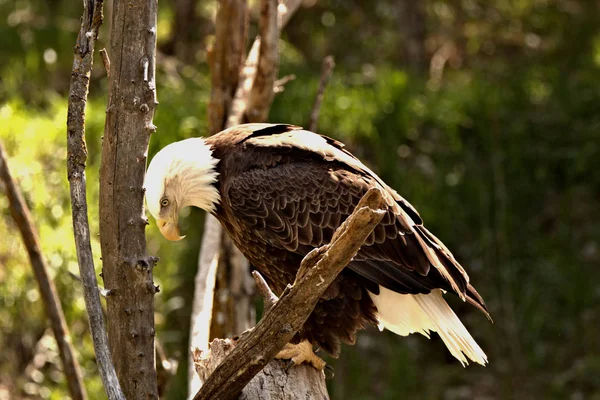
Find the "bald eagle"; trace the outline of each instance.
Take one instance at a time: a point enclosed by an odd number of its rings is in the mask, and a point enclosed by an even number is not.
[[[424,227],[422,220],[415,208],[334,139],[292,125],[278,124],[245,124],[228,129],[208,138],[191,138],[170,144],[158,152],[149,165],[145,183],[147,207],[155,219],[162,234],[169,240],[180,240],[178,214],[185,206],[195,206],[215,215],[235,244],[255,268],[262,273],[274,291],[281,293],[286,285],[293,282],[302,259],[313,249],[329,243],[335,230],[350,215],[361,198],[372,187],[381,188],[388,211],[353,259],[326,291],[296,337],[311,354],[313,344],[337,358],[342,343],[354,344],[357,331],[370,323],[403,336],[417,332],[429,337],[431,331],[437,332],[451,353],[464,365],[470,360],[485,366],[487,357],[443,298],[443,293],[451,291],[489,316],[484,301],[469,281],[468,275],[445,245]],[[316,366],[323,366],[307,355],[305,360]]]

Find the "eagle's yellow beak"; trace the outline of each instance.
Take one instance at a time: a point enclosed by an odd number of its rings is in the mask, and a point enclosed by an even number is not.
[[[172,241],[178,241],[186,237],[185,236],[181,236],[176,222],[172,222],[165,220],[159,219],[157,221],[160,231],[165,238]]]

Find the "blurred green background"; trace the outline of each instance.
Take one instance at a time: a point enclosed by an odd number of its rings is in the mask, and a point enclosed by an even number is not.
[[[275,99],[269,121],[306,125],[316,93],[322,57],[332,53],[338,62],[324,100],[318,131],[341,140],[417,208],[430,229],[448,245],[465,267],[491,310],[493,325],[477,311],[455,300],[452,304],[489,357],[490,365],[462,368],[435,335],[431,340],[415,335],[405,338],[372,330],[361,333],[356,346],[343,348],[341,359],[333,361],[336,377],[329,381],[332,399],[600,399],[600,2],[582,0],[377,0],[306,0],[283,33],[280,75],[297,75]],[[10,156],[10,166],[31,208],[63,304],[91,398],[105,398],[94,361],[72,237],[66,166],[66,110],[73,49],[80,22],[81,3],[68,0],[0,0],[0,137]],[[0,398],[63,398],[68,394],[56,349],[20,237],[8,211],[8,201],[0,191]],[[215,0],[163,0],[159,5],[158,108],[154,119],[159,131],[151,139],[151,155],[170,141],[206,134],[206,108],[210,87],[205,48],[213,40]],[[171,386],[170,400],[184,397],[190,307],[203,215],[194,209],[181,223],[187,239],[176,244],[164,241],[153,224],[147,229],[150,252],[162,258],[154,276],[162,291],[156,297],[157,336],[168,356],[180,361],[179,372]],[[88,190],[96,268],[100,269],[97,212],[100,147],[105,114],[107,78],[97,55],[87,112]],[[110,3],[97,47],[108,47]]]

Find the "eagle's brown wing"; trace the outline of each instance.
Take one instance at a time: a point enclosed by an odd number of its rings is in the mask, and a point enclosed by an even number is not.
[[[474,305],[487,314],[483,301],[472,286],[468,284],[468,276],[446,247],[422,225],[422,221],[412,206],[370,173],[359,171],[335,160],[320,160],[307,154],[293,155],[294,162],[282,162],[266,168],[254,168],[230,178],[223,200],[228,202],[239,222],[253,228],[254,232],[273,248],[282,249],[303,256],[316,247],[329,243],[335,230],[352,212],[359,201],[369,188],[377,186],[383,190],[388,204],[387,212],[380,224],[373,231],[355,258],[348,267],[366,279],[368,290],[377,294],[380,285],[399,293],[427,293],[438,288],[453,292]]]

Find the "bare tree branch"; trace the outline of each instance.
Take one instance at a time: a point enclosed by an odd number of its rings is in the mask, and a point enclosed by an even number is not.
[[[270,288],[265,280],[261,274],[257,271],[253,271],[252,274],[256,282],[259,291],[263,297],[264,303],[264,311],[265,313],[271,309],[276,303],[279,299]]]
[[[102,48],[99,52],[104,66],[107,74],[107,77],[110,78],[110,60],[108,56],[108,54],[105,48]]]
[[[371,189],[361,200],[350,217],[338,228],[330,244],[323,246],[312,251],[303,260],[294,283],[289,289],[285,291],[276,303],[263,317],[257,326],[247,336],[243,337],[234,349],[208,378],[196,396],[194,400],[215,399],[234,399],[244,387],[292,338],[302,326],[313,310],[318,300],[336,277],[355,255],[373,229],[381,220],[384,214],[382,193],[377,189]]]
[[[278,0],[261,0],[260,31],[260,42],[258,63],[252,88],[249,94],[246,115],[249,122],[263,122],[267,120],[268,114],[274,95],[274,86],[277,76],[279,65],[279,43],[278,14]]]
[[[253,86],[258,65],[260,45],[260,40],[258,37],[254,42],[243,67],[240,71],[240,76],[234,98],[232,102],[227,120],[226,127],[230,127],[242,123],[248,106],[249,97],[249,93]],[[288,0],[279,4],[278,9],[279,30],[278,35],[301,4],[301,0]]]
[[[107,319],[109,343],[116,372],[127,400],[157,398],[157,377],[155,368],[154,325],[154,296],[158,288],[154,287],[152,271],[157,259],[147,254],[145,228],[148,222],[144,215],[144,196],[143,185],[150,134],[157,130],[153,123],[154,110],[157,104],[155,77],[156,38],[157,28],[157,0],[114,0],[114,5],[110,46],[111,68],[100,174],[100,237],[102,253],[104,285],[111,295],[107,297]]]
[[[1,142],[0,145],[0,178],[4,183],[11,214],[21,233],[39,288],[44,305],[56,340],[71,396],[74,399],[81,400],[88,399],[83,383],[80,368],[73,347],[62,307],[53,282],[48,273],[48,268],[41,251],[37,230],[33,224],[29,210],[10,173],[7,162],[7,157]]]
[[[67,148],[68,154],[67,171],[70,189],[74,237],[80,274],[93,344],[100,375],[109,400],[121,400],[125,398],[121,389],[111,358],[98,286],[91,247],[87,207],[85,170],[87,158],[87,151],[85,141],[85,115],[87,98],[92,67],[94,49],[99,29],[103,21],[103,0],[85,2],[81,26],[74,53],[74,59],[70,85],[67,122]]]
[[[223,130],[229,108],[238,83],[240,67],[243,63],[245,54],[248,23],[248,13],[247,0],[220,0],[215,23],[216,30],[214,47],[209,51],[209,65],[211,73],[211,95],[208,109],[209,129],[209,136]]]
[[[309,125],[309,130],[314,132],[317,128],[318,120],[322,101],[324,96],[324,92],[332,74],[335,63],[333,56],[329,55],[323,60],[321,76],[318,90],[314,105],[311,113]]]
[[[289,82],[296,79],[296,75],[295,74],[291,74],[283,77],[275,81],[273,90],[275,94],[283,92],[285,89],[285,85]]]

